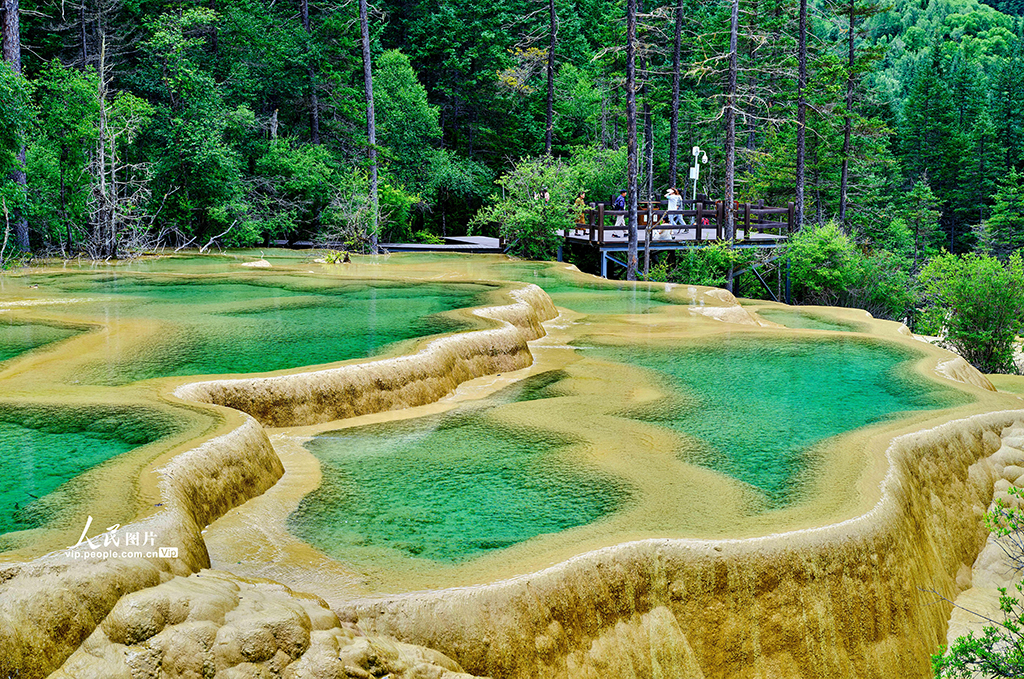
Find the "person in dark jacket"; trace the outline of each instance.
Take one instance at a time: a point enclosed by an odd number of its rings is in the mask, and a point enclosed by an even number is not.
[[[613,202],[612,205],[613,210],[620,210],[624,211],[626,208],[626,198],[627,190],[623,189]],[[625,215],[616,215],[615,227],[620,227],[625,226]]]

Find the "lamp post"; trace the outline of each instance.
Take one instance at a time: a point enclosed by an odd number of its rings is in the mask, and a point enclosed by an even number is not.
[[[696,200],[696,196],[697,184],[700,172],[700,164],[702,163],[706,164],[708,161],[708,155],[698,146],[692,146],[692,154],[694,158],[693,165],[690,169],[690,177],[693,182],[692,200]]]

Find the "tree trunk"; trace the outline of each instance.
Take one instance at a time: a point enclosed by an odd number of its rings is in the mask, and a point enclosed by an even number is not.
[[[644,147],[644,156],[643,171],[640,175],[644,178],[643,185],[645,193],[645,200],[651,201],[654,183],[652,174],[653,166],[653,124],[651,112],[649,83],[650,77],[649,64],[646,53],[640,58],[640,72],[643,83],[640,90],[643,101]],[[638,0],[638,12],[643,12],[643,5],[642,0]]]
[[[82,68],[84,71],[88,64],[87,32],[86,11],[86,0],[82,0],[79,9],[80,35],[82,59]]]
[[[645,82],[643,90],[644,100],[644,167],[646,200],[652,200],[654,194],[653,190],[654,186],[653,167],[653,119],[651,111],[649,90]],[[645,72],[645,79],[649,74]]]
[[[673,72],[670,126],[669,173],[669,182],[672,187],[676,187],[678,183],[678,129],[680,86],[681,54],[681,36],[683,17],[683,0],[679,0],[676,5],[675,14],[673,61]]]
[[[984,199],[983,192],[985,173],[985,136],[983,131],[979,139],[979,147],[978,151],[979,163],[979,175],[977,197],[976,199],[979,206],[979,227],[984,226]]]
[[[22,75],[19,13],[19,0],[4,0],[2,26],[1,30],[3,59],[17,75]],[[30,249],[27,219],[23,209],[18,209],[14,217],[16,245],[22,252]],[[17,167],[11,173],[10,177],[24,195],[27,191],[27,180],[25,172],[26,150],[22,145],[17,155]]]
[[[600,113],[601,139],[601,148],[606,149],[610,148],[607,133],[607,124],[606,97],[604,92],[602,92]]]
[[[116,238],[110,219],[109,200],[107,182],[107,135],[107,125],[105,99],[106,92],[105,81],[105,39],[101,43],[99,63],[99,81],[97,94],[99,102],[99,110],[97,146],[97,168],[99,196],[97,209],[95,242],[99,244],[101,256],[110,256],[109,244],[112,237]]]
[[[807,0],[800,0],[798,39],[798,101],[797,124],[797,148],[796,161],[795,216],[798,228],[803,225],[805,204],[804,199],[805,171],[805,140],[806,104],[805,99],[807,80],[807,41],[806,31],[807,15]]]
[[[637,242],[638,238],[637,221],[637,199],[638,187],[637,183],[638,165],[636,92],[636,28],[637,0],[627,0],[627,53],[626,76],[627,114],[627,177],[629,202],[627,219],[628,237],[627,264],[627,280],[635,281],[638,267]]]
[[[550,39],[547,57],[547,99],[545,145],[545,155],[551,155],[552,149],[553,123],[554,79],[554,55],[557,31],[557,21],[554,0],[549,0],[550,26]]]
[[[307,66],[307,73],[310,89],[310,123],[311,127],[310,140],[312,144],[320,144],[320,129],[319,104],[316,90],[317,84],[314,70],[311,66]],[[300,11],[301,21],[308,38],[312,35],[309,14],[309,7],[308,0],[300,0]],[[361,23],[365,23],[365,19],[361,15]]]
[[[845,223],[846,217],[848,194],[848,171],[851,148],[852,118],[854,91],[855,37],[855,0],[849,0],[848,70],[846,98],[846,114],[844,120],[844,132],[843,155],[841,174],[839,220]]]
[[[310,83],[310,103],[311,143],[315,145],[320,144],[320,127],[319,104],[318,97],[316,91],[317,84],[314,71],[311,67],[308,71],[308,75]]]
[[[65,151],[62,155],[61,162],[58,163],[59,169],[60,191],[60,208],[61,220],[65,227],[67,238],[67,256],[71,255],[73,247],[72,233],[71,224],[67,214],[66,199],[65,170],[67,157]]]
[[[735,198],[735,167],[736,149],[735,116],[737,81],[737,51],[739,0],[733,0],[731,17],[729,66],[726,98],[725,119],[726,132],[725,143],[726,156],[724,209],[726,225],[726,236],[731,246],[734,236],[734,218],[733,205]],[[727,287],[731,292],[733,288],[733,268],[730,264]]]
[[[359,0],[359,9],[366,104],[367,115],[368,155],[370,177],[369,190],[369,196],[371,211],[370,239],[373,252],[377,253],[377,244],[379,226],[378,201],[378,177],[375,120],[372,80],[372,64],[368,26],[367,11],[367,0]]]
[[[649,202],[646,210],[647,216],[646,221],[645,238],[644,261],[643,274],[644,280],[649,280],[650,260],[650,249],[652,238],[652,232],[653,216],[651,206]]]
[[[748,38],[748,62],[751,66],[749,71],[747,87],[751,93],[757,93],[759,73],[756,65],[760,63],[759,43],[756,39]],[[746,149],[752,152],[756,147],[757,116],[755,108],[757,103],[751,100],[747,105],[748,114],[744,118],[744,123],[747,128],[747,139],[745,145]],[[749,19],[752,30],[757,24],[758,3],[754,1]],[[752,169],[751,163],[752,153],[746,154],[747,161],[744,166],[748,172]]]

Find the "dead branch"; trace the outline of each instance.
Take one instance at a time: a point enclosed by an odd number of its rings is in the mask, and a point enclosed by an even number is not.
[[[204,253],[215,241],[230,232],[237,223],[236,219],[225,231],[215,236],[211,237],[207,244],[199,250],[200,254]]]

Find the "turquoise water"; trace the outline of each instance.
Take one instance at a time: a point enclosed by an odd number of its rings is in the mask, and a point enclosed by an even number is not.
[[[548,533],[554,533],[592,522],[620,507],[629,497],[624,486],[567,459],[566,450],[574,442],[541,430],[494,424],[479,407],[440,416],[369,426],[326,433],[309,442],[306,447],[320,460],[323,477],[321,487],[307,496],[289,518],[289,527],[296,535],[331,556],[346,561],[371,560],[383,550],[437,562],[456,563]],[[544,398],[562,373],[543,375],[496,398],[526,400]]]
[[[912,363],[919,355],[887,343],[849,338],[820,340],[800,339],[716,337],[715,343],[672,349],[644,345],[627,348],[600,348],[593,350],[602,357],[648,369],[653,383],[669,388],[670,397],[624,414],[690,435],[692,444],[679,451],[681,459],[724,473],[750,485],[764,495],[770,507],[782,507],[797,498],[813,462],[812,447],[825,439],[911,411],[950,407],[970,400],[964,393],[930,382],[912,372]]]
[[[97,408],[13,408],[0,410],[0,467],[3,471],[3,482],[0,486],[0,534],[40,526],[48,519],[47,496],[67,481],[114,457],[173,433],[176,428],[166,415],[144,409],[125,407]]]
[[[267,278],[259,282],[242,282],[213,279],[190,279],[106,275],[37,277],[41,285],[57,287],[63,292],[100,299],[76,305],[77,309],[109,319],[154,319],[168,324],[153,341],[113,346],[105,358],[87,364],[76,379],[91,384],[116,385],[157,377],[205,374],[256,373],[372,356],[395,342],[467,328],[467,324],[437,315],[442,312],[483,304],[491,286],[471,284],[446,285],[308,281]]]
[[[70,328],[32,323],[20,323],[0,318],[0,362],[7,360],[32,349],[73,336],[80,331]]]
[[[755,309],[756,313],[766,320],[794,329],[809,329],[846,332],[858,332],[863,330],[863,324],[858,324],[825,317],[820,315],[792,310],[768,308],[764,309]]]

